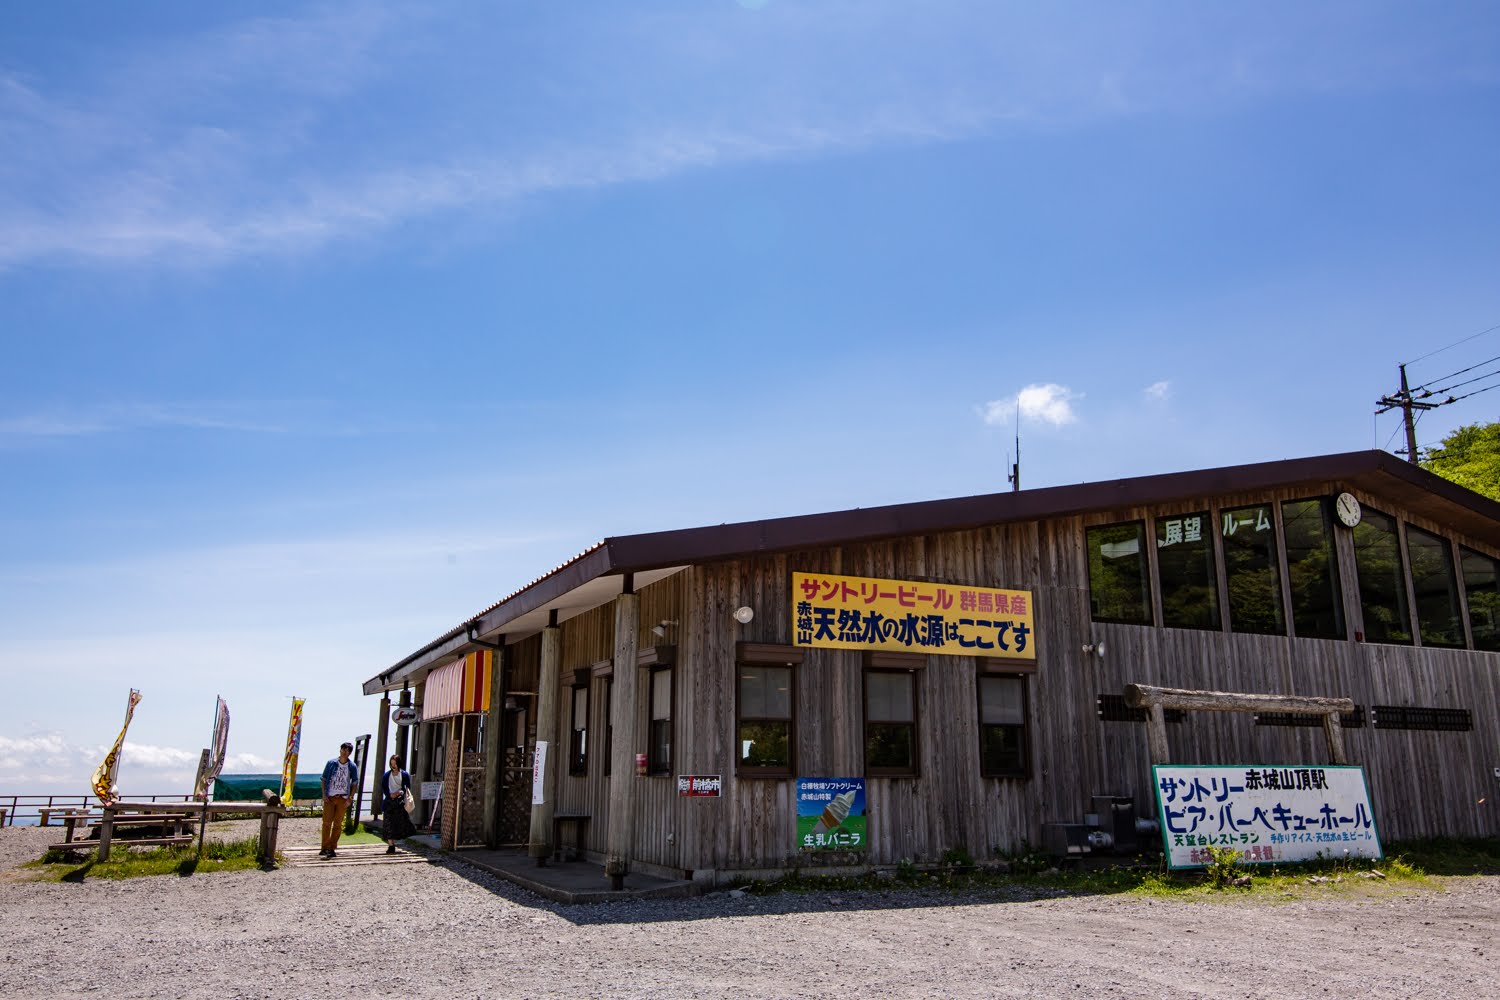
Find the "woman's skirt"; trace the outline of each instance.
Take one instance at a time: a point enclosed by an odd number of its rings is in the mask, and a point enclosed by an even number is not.
[[[412,836],[416,831],[402,799],[387,799],[385,803],[385,812],[383,818],[385,840],[399,840]]]

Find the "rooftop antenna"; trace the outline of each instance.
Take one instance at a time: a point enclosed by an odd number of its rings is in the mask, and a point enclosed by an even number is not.
[[[1007,481],[1011,484],[1013,492],[1018,492],[1020,488],[1020,470],[1019,425],[1019,398],[1018,396],[1016,411],[1015,438],[1015,460],[1011,466],[1011,470],[1007,477]]]

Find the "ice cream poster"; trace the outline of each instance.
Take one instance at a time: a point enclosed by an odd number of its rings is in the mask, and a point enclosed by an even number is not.
[[[865,780],[861,778],[797,778],[797,821],[796,832],[797,846],[803,850],[867,850]]]

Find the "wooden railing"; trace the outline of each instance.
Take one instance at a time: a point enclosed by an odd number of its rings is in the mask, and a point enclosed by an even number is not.
[[[98,801],[91,795],[0,795],[0,826],[32,825],[29,821],[35,821],[36,825],[49,825],[55,814],[59,819],[64,809],[81,810],[98,807]],[[172,795],[133,796],[134,799],[156,803],[184,803],[192,801],[191,796],[182,794]]]

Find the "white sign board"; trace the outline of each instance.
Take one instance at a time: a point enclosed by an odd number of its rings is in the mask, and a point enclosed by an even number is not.
[[[547,741],[538,740],[535,744],[532,791],[532,805],[544,804],[545,798],[545,781],[546,759],[549,745]]]
[[[443,783],[442,781],[428,781],[420,783],[420,800],[435,800],[441,798]]]
[[[1300,767],[1273,765],[1156,765],[1153,774],[1164,846],[1170,869],[1201,867],[1211,863],[1209,847],[1236,850],[1242,863],[1276,863],[1347,857],[1383,858],[1363,768],[1339,766]]]
[[[391,719],[397,726],[409,726],[418,724],[420,720],[418,710],[412,706],[399,706],[391,711]]]

